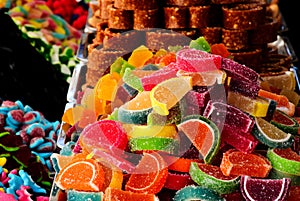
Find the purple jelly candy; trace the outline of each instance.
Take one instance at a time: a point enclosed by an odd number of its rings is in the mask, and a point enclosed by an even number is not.
[[[236,92],[251,98],[255,98],[258,96],[258,92],[260,88],[260,86],[258,82],[247,81],[236,79],[234,79],[234,78],[230,80],[230,84],[229,89],[230,90],[234,92]]]
[[[245,153],[249,153],[253,152],[256,147],[258,143],[258,140],[250,133],[245,133],[240,131],[236,129],[234,129],[225,125],[224,126],[222,130],[222,140],[226,143],[230,145],[240,151]]]
[[[251,178],[250,176],[242,175],[240,181],[240,188],[243,196],[247,201],[249,200],[262,201],[270,200],[283,201],[287,199],[289,192],[291,178],[273,179]]]
[[[210,119],[214,122],[221,128],[224,124],[228,126],[244,132],[246,133],[251,131],[254,125],[254,119],[250,116],[248,115],[238,108],[235,107],[227,104],[226,103],[209,101],[203,113],[203,116]]]
[[[222,64],[221,69],[222,69],[226,72],[228,77],[232,77],[241,80],[256,82],[258,80],[259,74],[255,71],[254,70],[231,59],[227,58],[222,58]]]

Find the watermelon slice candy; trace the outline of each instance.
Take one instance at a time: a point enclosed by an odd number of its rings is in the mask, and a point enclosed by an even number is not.
[[[299,125],[299,124],[294,118],[279,110],[275,110],[275,111],[270,122],[270,123],[274,125],[280,129],[287,133],[292,133],[290,134],[296,135],[298,132],[300,126]]]

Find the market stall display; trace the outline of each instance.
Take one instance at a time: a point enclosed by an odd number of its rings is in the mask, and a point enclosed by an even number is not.
[[[72,74],[61,126],[56,139],[56,153],[51,154],[50,160],[55,173],[50,194],[50,200],[178,200],[194,199],[223,200],[273,199],[284,200],[294,200],[299,194],[299,117],[298,70],[293,64],[295,56],[287,39],[282,34],[285,30],[281,16],[273,8],[269,1],[166,1],[164,5],[159,1],[145,1],[144,5],[137,1],[118,1],[103,0],[90,4],[91,11],[78,48],[77,57],[79,61]],[[224,15],[220,19],[204,18],[200,21],[200,15],[217,14],[216,10],[205,12],[212,6]],[[218,30],[222,32],[218,40],[205,34]],[[163,25],[159,25],[158,17],[161,13],[163,8]],[[32,141],[32,149],[38,149],[39,145]],[[213,28],[208,32],[202,31],[206,28]],[[270,34],[262,34],[267,28]],[[15,196],[22,196],[19,190]],[[262,50],[248,53],[253,49]],[[262,19],[262,23],[255,24]]]

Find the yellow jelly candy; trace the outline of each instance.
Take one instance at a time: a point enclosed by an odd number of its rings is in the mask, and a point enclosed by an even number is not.
[[[144,66],[145,63],[151,58],[152,58],[153,54],[146,46],[142,45],[134,50],[133,51],[131,55],[128,60],[128,63],[131,65],[135,66],[137,68]]]
[[[97,93],[98,98],[102,100],[112,101],[116,98],[115,97],[118,87],[118,83],[121,78],[119,74],[115,72],[113,72],[113,73],[102,76],[98,81],[95,87],[95,93]]]
[[[175,77],[164,81],[155,86],[150,92],[150,97],[152,105],[154,111],[161,115],[168,115],[169,111],[168,110],[174,106],[186,93],[192,89],[192,77],[188,76],[182,76],[180,77]]]
[[[266,100],[258,97],[254,99],[252,98],[247,97],[238,93],[233,92],[229,91],[231,92],[228,92],[228,96],[227,100],[228,104],[229,104],[236,107],[249,114],[255,117],[265,117],[267,114],[269,106],[269,102]]]
[[[6,164],[7,160],[5,157],[1,157],[0,160],[0,166],[2,167]]]

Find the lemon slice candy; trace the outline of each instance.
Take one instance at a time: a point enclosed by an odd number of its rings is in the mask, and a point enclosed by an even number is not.
[[[192,78],[189,76],[183,76],[179,77],[171,78],[160,83],[153,88],[150,92],[150,98],[152,106],[154,111],[161,115],[168,115],[169,111],[168,110],[174,106],[188,91],[192,90]]]
[[[286,133],[262,118],[260,117],[255,117],[255,124],[252,133],[260,142],[270,147],[271,148],[287,148],[292,146],[294,142],[294,137],[291,133]]]

